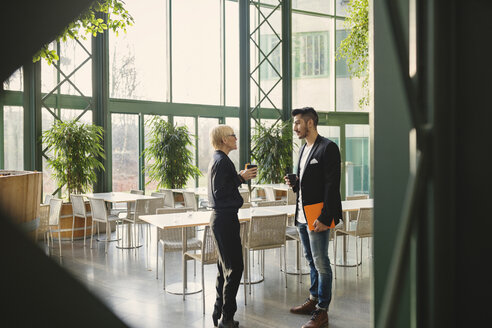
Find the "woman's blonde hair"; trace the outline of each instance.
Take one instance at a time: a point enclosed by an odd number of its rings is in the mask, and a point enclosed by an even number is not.
[[[230,126],[226,125],[219,125],[212,129],[210,133],[210,139],[212,146],[216,149],[220,148],[220,147],[223,143],[223,138],[228,136],[235,133],[234,132],[234,131]]]

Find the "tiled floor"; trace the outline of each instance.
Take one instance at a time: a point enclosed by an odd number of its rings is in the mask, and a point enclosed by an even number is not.
[[[217,270],[215,265],[205,266],[205,316],[202,312],[202,292],[188,296],[184,302],[181,295],[170,294],[162,289],[161,261],[159,261],[159,280],[155,276],[155,243],[150,248],[150,255],[148,259],[145,245],[136,250],[118,249],[115,242],[110,242],[108,254],[104,255],[104,242],[95,243],[94,248],[84,247],[82,240],[76,240],[72,245],[68,240],[62,243],[63,258],[58,257],[58,246],[52,250],[51,256],[98,296],[125,322],[131,327],[213,327],[211,315],[215,298],[215,278]],[[265,281],[252,285],[251,294],[247,293],[247,306],[244,302],[244,290],[242,284],[237,296],[238,308],[235,318],[240,322],[240,327],[258,328],[275,327],[300,327],[310,318],[306,316],[289,314],[289,307],[303,302],[308,295],[309,275],[304,275],[301,284],[297,275],[288,275],[288,288],[285,288],[284,274],[279,268],[279,249],[265,251]],[[372,293],[372,258],[367,255],[366,239],[363,242],[363,264],[357,278],[355,267],[337,267],[337,279],[333,281],[333,297],[329,312],[329,327],[354,327],[359,328],[372,327],[371,303]],[[166,253],[166,284],[180,283],[182,264],[180,252]],[[195,277],[192,262],[188,263],[188,281],[201,284],[200,266],[198,262]],[[295,242],[289,241],[287,248],[287,263],[294,265],[296,251]],[[255,271],[259,268],[257,261],[259,255],[255,255]],[[155,242],[155,231],[151,230],[152,242]],[[349,252],[349,259],[355,256],[353,252]],[[349,248],[354,248],[355,244],[352,240]],[[41,242],[40,246],[47,250],[46,245]],[[328,252],[332,258],[332,247]]]

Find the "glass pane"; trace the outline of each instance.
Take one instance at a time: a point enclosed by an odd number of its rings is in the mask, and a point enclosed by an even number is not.
[[[132,189],[139,189],[139,184],[138,180],[139,174],[139,152],[138,115],[116,114],[111,114],[112,140],[112,177],[113,191],[129,191]]]
[[[318,111],[325,111],[334,110],[334,89],[332,79],[331,59],[330,46],[330,40],[332,40],[332,21],[330,18],[316,17],[298,14],[294,14],[292,22],[292,76],[293,108],[297,108],[309,106],[314,108]]]
[[[340,59],[336,61],[336,105],[337,111],[349,111],[362,110],[359,106],[359,101],[364,95],[362,84],[362,78],[351,78],[345,59]],[[338,49],[341,42],[346,38],[350,31],[345,28],[343,21],[337,19],[336,43]],[[368,110],[367,106],[362,109]]]
[[[11,170],[23,170],[23,130],[24,126],[23,107],[17,106],[5,106],[3,115],[4,125],[4,168]]]
[[[87,97],[91,97],[92,93],[92,68],[90,56],[91,50],[91,36],[87,36],[87,40],[80,39],[78,42],[69,38],[66,42],[60,42],[59,64],[63,74],[60,73],[59,77],[60,81],[65,79],[64,74],[68,76],[77,69],[77,71],[66,81],[61,85],[61,94],[79,95],[78,96],[82,94]],[[78,68],[81,64],[82,66]]]
[[[369,194],[370,182],[370,160],[369,147],[370,143],[369,136],[370,130],[368,125],[346,125],[346,178],[346,195],[363,194]]]
[[[182,0],[173,2],[172,10],[173,24],[172,32],[173,54],[172,66],[173,78],[172,84],[173,102],[211,104],[220,104],[220,98],[220,6],[220,2],[215,0]]]
[[[80,116],[83,112],[83,110],[73,109],[62,109],[61,112],[61,119],[64,121],[72,120]],[[78,119],[79,122],[87,124],[91,124],[92,122],[92,111],[88,110]]]
[[[145,122],[144,127],[145,143],[145,147],[149,147],[149,135],[148,135],[151,131],[151,126],[147,125],[147,123],[153,119],[153,118],[158,115],[145,115],[144,118]],[[151,181],[147,173],[145,176],[145,186],[146,194],[150,195],[152,191],[158,190],[157,186],[158,182],[156,181]],[[146,157],[146,165],[149,165],[154,163],[156,161],[152,160],[148,160]],[[168,117],[166,116],[160,116],[163,120],[168,121]]]
[[[48,93],[52,91],[58,83],[56,82],[63,78],[57,76],[59,75],[57,69],[53,65],[49,65],[45,60],[41,60],[41,93]],[[48,47],[49,50],[56,50],[56,42],[51,42]]]
[[[20,68],[14,72],[8,79],[4,81],[3,86],[4,84],[4,90],[21,91],[23,91],[23,72],[22,68]]]
[[[166,47],[166,31],[167,27],[166,10],[166,1],[161,0],[127,1],[125,6],[135,20],[135,24],[127,28],[127,33],[110,34],[109,44],[109,53],[110,97],[117,98],[152,100],[159,101],[169,101],[168,89],[168,59]]]
[[[282,72],[282,63],[281,56],[282,52],[281,33],[281,11],[277,10],[271,15],[272,9],[265,7],[261,7],[261,12],[251,6],[251,32],[261,25],[254,34],[255,43],[250,42],[251,52],[251,70],[260,65],[259,69],[256,69],[251,80],[251,107],[272,108],[282,108],[282,84],[281,80]],[[269,22],[263,22],[266,16]]]
[[[219,120],[215,118],[201,118],[201,116],[198,120],[198,139],[199,161],[199,168],[203,175],[199,179],[199,187],[205,187],[208,185],[207,178],[207,172],[209,163],[212,158],[212,156],[214,149],[211,145],[209,136],[211,129],[215,127],[219,124]]]
[[[292,0],[292,8],[302,10],[322,13],[327,14],[333,14],[333,0]],[[337,7],[339,2],[344,0],[336,0],[337,2]]]
[[[174,124],[177,126],[186,126],[190,135],[193,145],[196,145],[196,142],[195,138],[196,134],[195,127],[195,118],[193,117],[174,117]],[[187,182],[186,188],[194,188],[195,186],[195,177],[191,177]],[[187,148],[193,153],[194,157],[193,164],[196,165],[196,160],[195,156],[196,152],[196,148],[192,146],[188,146]]]
[[[239,19],[238,2],[226,1],[225,4],[226,11],[225,18],[225,60],[226,58],[225,66],[225,85],[226,99],[225,104],[228,106],[239,106],[239,25],[238,23]]]
[[[324,137],[325,137],[331,140],[337,144],[340,149],[340,127],[336,126],[318,126],[318,133]]]
[[[239,118],[232,118],[228,117],[225,121],[228,126],[232,127],[235,132],[237,139],[237,143],[238,149],[230,152],[229,154],[229,158],[231,159],[234,164],[237,171],[241,171],[239,159],[240,155],[240,127]],[[210,143],[209,142],[209,147],[211,147]]]
[[[350,0],[336,0],[336,15],[339,16],[347,16],[348,4],[349,6]]]
[[[45,154],[42,159],[43,175],[43,194],[52,194],[57,188],[56,182],[53,177],[53,171],[48,166],[45,156],[51,157],[53,154],[51,150],[50,152]],[[43,132],[51,128],[54,123],[55,118],[53,116],[46,108],[42,108],[42,132]],[[42,144],[42,150],[47,146],[43,145]]]

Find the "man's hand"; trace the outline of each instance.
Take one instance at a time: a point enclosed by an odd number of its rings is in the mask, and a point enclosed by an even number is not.
[[[313,225],[314,227],[314,231],[317,232],[321,232],[329,229],[329,226],[328,226],[324,224],[318,220],[316,220]]]

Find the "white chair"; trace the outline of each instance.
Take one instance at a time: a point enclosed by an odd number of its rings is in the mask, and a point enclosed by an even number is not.
[[[205,294],[204,271],[204,266],[211,264],[216,264],[218,259],[218,254],[216,249],[214,237],[210,226],[206,225],[204,230],[201,248],[201,253],[192,253],[187,251],[183,255],[183,263],[188,260],[193,260],[201,262],[201,266],[202,298],[202,302],[203,314],[205,314]],[[183,281],[188,278],[185,275],[184,264],[183,267]],[[185,298],[185,284],[183,284],[183,301]]]
[[[128,217],[132,212],[133,214],[134,210],[135,204],[132,202],[130,202],[126,204],[124,203],[116,203],[112,205],[111,214],[111,215],[115,215],[118,216],[122,213],[126,213]],[[144,195],[144,190],[132,189],[130,191],[131,194]]]
[[[274,215],[256,216],[252,216],[249,224],[247,240],[246,239],[245,247],[247,251],[247,259],[248,281],[250,289],[250,295],[251,293],[251,282],[249,252],[252,251],[259,250],[263,251],[267,249],[281,248],[285,246],[286,238],[286,232],[287,214],[272,214]],[[284,264],[285,284],[287,289],[287,275],[285,265],[285,251],[284,254]],[[261,272],[264,277],[264,255],[262,258],[262,267]]]
[[[45,197],[43,205],[44,204],[49,205],[51,199],[55,197],[54,196],[50,194],[46,194]]]
[[[250,203],[251,201],[250,197],[250,193],[249,190],[243,190],[245,191],[240,191],[240,194],[243,199],[244,203]]]
[[[93,198],[89,198],[90,205],[91,209],[92,219],[92,224],[91,231],[94,232],[94,226],[96,222],[97,224],[98,240],[100,240],[99,235],[99,222],[102,222],[106,224],[105,252],[107,253],[109,238],[110,240],[111,231],[110,222],[116,222],[116,225],[120,221],[119,217],[115,215],[109,214],[106,205],[105,201],[103,199]],[[92,244],[94,233],[92,233],[90,246],[92,249]],[[119,239],[118,232],[118,227],[116,227],[117,239]]]
[[[163,204],[167,207],[173,208],[175,207],[174,194],[172,190],[170,189],[159,189],[159,193],[165,194],[165,204]]]
[[[161,229],[157,228],[156,259],[156,279],[158,279],[158,265],[159,243],[162,243],[162,253],[163,289],[165,290],[166,285],[165,282],[165,256],[166,252],[183,250],[182,233],[182,229]],[[193,227],[188,227],[186,232],[187,234],[187,250],[200,250],[202,242],[196,236],[196,229]],[[156,210],[156,214],[185,213],[188,208],[160,208]]]
[[[164,201],[164,205],[165,203],[166,194],[158,192],[152,192],[151,195],[153,197],[161,197]]]
[[[45,243],[47,240],[47,235],[49,231],[49,212],[50,208],[49,204],[50,203],[46,204],[42,203],[44,204],[40,204],[38,215],[39,215],[39,225],[37,229],[36,230],[36,241],[38,241],[39,235],[39,234],[43,234],[43,238]]]
[[[292,189],[293,188],[288,188],[287,191],[287,204],[290,205],[295,205],[296,203],[296,195]]]
[[[365,194],[360,194],[358,195],[346,196],[346,200],[355,200],[368,199],[369,197],[369,195]],[[356,211],[348,211],[347,214],[348,221],[347,222],[355,221],[357,218],[358,212]]]
[[[137,238],[138,234],[137,229],[138,225],[144,224],[148,225],[148,223],[140,219],[140,216],[143,215],[156,214],[158,208],[162,208],[164,205],[164,198],[158,197],[159,198],[147,199],[137,199],[134,204],[134,212],[129,215],[124,217],[120,216],[120,219],[134,225],[133,234],[133,245],[129,245],[135,247],[138,245]],[[147,229],[147,237],[146,239],[148,248],[148,241],[150,237],[150,231],[151,230]]]
[[[282,200],[276,200],[272,201],[261,201],[257,203],[258,208],[259,207],[272,206],[283,206],[287,204],[286,201]]]
[[[72,227],[72,242],[73,244],[74,235],[75,217],[85,218],[84,219],[84,247],[86,244],[86,239],[87,221],[87,217],[91,217],[91,212],[87,212],[83,196],[81,195],[71,194],[70,197],[72,205],[72,214],[73,218]]]
[[[337,241],[337,235],[339,234],[351,236],[355,237],[356,250],[355,248],[356,259],[357,277],[359,274],[359,265],[362,264],[362,245],[360,245],[360,255],[361,259],[360,264],[359,261],[358,251],[359,245],[358,240],[364,238],[373,237],[373,208],[360,208],[357,213],[356,225],[355,230],[346,230],[342,228],[338,228],[334,230],[334,242],[335,262],[336,264]],[[336,277],[336,265],[335,266],[335,279]]]
[[[265,193],[266,201],[275,201],[276,199],[275,192],[273,188],[274,187],[268,186],[264,186],[262,187]]]
[[[49,248],[49,241],[51,237],[52,247],[53,245],[53,232],[52,227],[57,227],[58,234],[59,250],[59,256],[62,257],[61,242],[61,233],[60,218],[61,208],[63,203],[63,199],[53,198],[49,199],[49,216],[48,225],[49,231],[48,246]]]
[[[288,222],[286,228],[286,241],[296,241],[296,256],[297,274],[299,277],[299,282],[302,283],[302,275],[303,275],[302,271],[301,262],[304,257],[300,255],[302,255],[303,251],[302,244],[298,230],[295,224],[295,216],[288,216]],[[286,246],[283,251],[286,252]]]
[[[242,207],[240,208],[251,208],[252,206],[252,204],[250,203],[243,203]]]
[[[198,210],[198,207],[196,197],[194,192],[183,192],[184,204],[185,207],[188,208],[192,208],[194,212]]]

